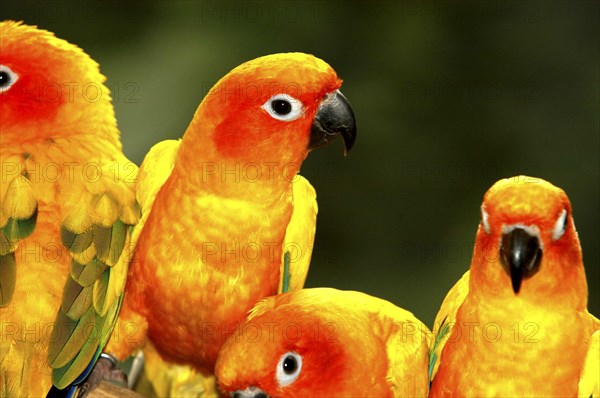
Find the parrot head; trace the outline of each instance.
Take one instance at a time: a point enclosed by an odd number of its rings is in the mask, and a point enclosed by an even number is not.
[[[498,181],[486,192],[481,209],[481,220],[477,234],[475,249],[471,270],[471,278],[478,282],[470,284],[473,289],[482,288],[494,293],[504,292],[513,295],[532,297],[544,300],[550,296],[563,297],[563,292],[568,296],[579,296],[581,291],[587,291],[580,245],[573,221],[571,205],[567,196],[563,190],[541,179],[524,176],[517,176]]]
[[[423,383],[427,385],[426,369],[428,357],[428,343],[423,344],[419,333],[414,335],[402,334],[397,341],[390,337],[395,326],[411,324],[426,329],[412,314],[394,306],[390,303],[359,292],[337,290],[330,288],[304,289],[267,298],[256,305],[248,317],[227,340],[220,352],[214,369],[218,385],[224,395],[237,398],[286,398],[391,396],[390,377],[400,380],[407,378],[415,371],[424,376]],[[398,390],[410,395],[411,387],[398,386]],[[406,381],[406,386],[413,385],[419,382]]]
[[[78,47],[54,36],[54,33],[13,21],[0,22],[0,116],[3,142],[13,145],[35,142],[51,142],[59,138],[70,138],[87,134],[94,138],[108,139],[112,144],[120,146],[109,90],[104,85],[105,77],[100,73],[98,64]],[[91,132],[81,126],[98,126]]]
[[[332,68],[325,62],[311,55],[300,53],[283,53],[264,56],[244,63],[232,70],[211,89],[200,105],[183,139],[181,151],[191,159],[200,157],[204,160],[215,160],[228,162],[272,164],[276,167],[286,168],[295,175],[310,150],[327,144],[341,134],[347,153],[352,147],[356,137],[356,125],[352,108],[339,90],[342,82]]]
[[[221,350],[216,365],[216,373],[221,390],[232,397],[247,398],[272,397],[313,397],[318,392],[326,396],[336,396],[332,387],[343,381],[347,358],[346,348],[341,343],[337,335],[334,323],[329,324],[323,321],[315,309],[318,303],[295,299],[293,294],[287,293],[263,300],[254,308],[247,322],[241,326],[233,336],[229,338]]]

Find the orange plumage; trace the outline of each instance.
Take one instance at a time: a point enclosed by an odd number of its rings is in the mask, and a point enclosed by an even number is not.
[[[328,288],[314,288],[301,290],[268,298],[257,304],[247,319],[223,346],[215,369],[220,389],[225,395],[246,398],[265,396],[294,398],[333,397],[426,397],[428,389],[427,369],[430,334],[428,328],[410,313],[386,301],[358,292],[344,291]]]
[[[587,312],[587,286],[580,245],[573,221],[571,204],[562,190],[541,179],[518,176],[497,182],[485,195],[482,207],[482,221],[478,229],[470,272],[459,281],[448,294],[436,319],[438,344],[433,353],[431,396],[590,396],[591,390],[581,391],[597,382],[598,374],[582,383],[581,377],[593,334],[600,326],[599,320]],[[595,360],[597,369],[598,355],[596,351]]]
[[[123,318],[134,320],[141,328],[130,345],[113,340],[110,348],[122,358],[136,346],[143,345],[146,332],[159,353],[169,361],[189,364],[204,372],[212,372],[219,348],[257,300],[282,290],[283,258],[292,243],[298,255],[291,263],[290,289],[302,287],[307,272],[315,229],[316,203],[314,191],[308,182],[297,174],[309,150],[322,142],[314,139],[315,135],[323,137],[314,127],[315,119],[324,115],[321,111],[331,100],[340,106],[328,116],[344,119],[337,129],[326,134],[324,143],[340,132],[350,147],[354,138],[354,118],[348,105],[337,91],[342,82],[329,65],[315,57],[300,53],[270,55],[246,63],[234,69],[213,88],[200,105],[181,142],[164,142],[156,146],[141,166],[137,195],[144,214],[130,269]],[[285,114],[274,113],[278,105]],[[329,121],[319,120],[324,127]]]
[[[123,156],[110,96],[96,63],[79,48],[43,30],[11,21],[0,22],[0,65],[2,76],[0,98],[0,159],[2,167],[0,198],[0,272],[2,335],[0,342],[0,390],[2,396],[43,396],[51,386],[51,370],[55,369],[54,382],[62,388],[73,381],[99,351],[115,315],[127,268],[114,265],[122,250],[112,245],[118,238],[99,241],[100,235],[107,237],[114,225],[126,235],[127,224],[135,224],[137,216],[133,187],[137,167]],[[79,320],[95,322],[96,334],[92,339],[62,325],[68,321],[72,327]],[[85,246],[74,244],[72,238],[86,236]],[[97,273],[81,275],[81,271],[93,269]],[[63,345],[69,336],[74,337],[68,345]],[[128,240],[123,234],[120,244]]]

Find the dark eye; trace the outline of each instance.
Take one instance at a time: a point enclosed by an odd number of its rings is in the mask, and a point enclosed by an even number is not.
[[[11,86],[18,80],[19,76],[8,67],[4,65],[0,65],[0,92],[4,92],[10,89]]]
[[[284,359],[282,366],[283,368],[284,373],[288,375],[294,374],[298,368],[298,363],[295,357],[291,355],[287,355]]]
[[[276,99],[271,102],[271,107],[275,113],[279,114],[280,115],[286,115],[290,113],[292,108],[292,105],[286,100],[280,99]]]
[[[300,374],[302,369],[302,357],[298,354],[294,352],[289,352],[283,355],[282,355],[278,364],[276,372],[276,378],[279,385],[281,387],[287,386],[296,380]]]
[[[283,121],[290,121],[298,119],[303,113],[303,105],[301,101],[289,95],[283,93],[274,95],[265,102],[262,107],[269,115],[275,119]]]

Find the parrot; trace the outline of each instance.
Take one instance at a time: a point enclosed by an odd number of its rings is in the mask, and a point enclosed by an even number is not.
[[[309,151],[329,143],[341,134],[346,154],[355,142],[357,129],[354,113],[347,99],[339,90],[342,81],[328,64],[315,56],[303,53],[283,53],[263,56],[243,63],[229,72],[212,87],[201,102],[181,139],[162,141],[152,147],[140,166],[136,194],[142,215],[132,235],[133,248],[123,306],[116,329],[105,351],[122,360],[150,343],[166,363],[189,366],[208,377],[212,375],[219,348],[259,299],[302,287],[307,275],[316,228],[317,203],[315,189],[298,172]]]
[[[486,192],[480,209],[481,219],[478,227],[470,268],[448,293],[435,319],[434,330],[436,336],[432,345],[430,363],[431,397],[463,396],[468,397],[568,397],[598,397],[600,321],[587,311],[588,290],[580,243],[574,224],[571,203],[563,190],[540,178],[521,175],[499,180]]]
[[[98,359],[115,323],[123,295],[128,261],[129,231],[141,216],[135,197],[135,181],[138,169],[123,153],[111,99],[98,64],[80,48],[45,30],[18,21],[0,21],[0,159],[1,173],[0,196],[0,390],[1,397],[44,396],[52,388],[74,393],[74,385],[82,383]]]
[[[259,301],[250,312],[246,320],[226,342],[219,353],[215,370],[219,388],[224,395],[238,398],[283,397],[291,398],[336,397],[427,397],[429,382],[427,374],[431,331],[411,313],[385,300],[355,291],[344,291],[331,288],[307,288],[270,297]]]

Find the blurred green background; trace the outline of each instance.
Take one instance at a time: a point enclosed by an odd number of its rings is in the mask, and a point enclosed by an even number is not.
[[[229,70],[247,60],[269,53],[299,51],[315,54],[332,65],[345,81],[342,90],[354,107],[360,133],[356,145],[349,157],[343,158],[341,141],[310,154],[301,171],[317,189],[320,209],[312,266],[306,285],[359,290],[381,297],[409,309],[430,326],[445,293],[468,267],[483,194],[497,179],[523,173],[541,177],[563,188],[570,196],[582,245],[590,292],[590,311],[600,316],[599,210],[600,186],[600,90],[600,3],[571,1],[475,2],[365,2],[267,1],[46,2],[2,1],[0,18],[21,20],[55,32],[58,36],[78,45],[98,61],[112,91],[126,156],[139,164],[150,147],[159,140],[181,137],[206,91]]]

